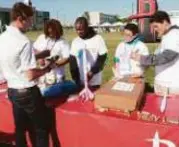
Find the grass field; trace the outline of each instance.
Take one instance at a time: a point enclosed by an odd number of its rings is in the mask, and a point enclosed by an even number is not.
[[[108,59],[106,63],[106,65],[103,74],[103,81],[104,83],[108,81],[113,76],[112,71],[113,59],[115,51],[115,50],[117,46],[121,40],[122,38],[120,33],[104,33],[102,34],[101,34],[104,38],[106,42],[109,52]],[[154,71],[152,67],[151,67],[147,69],[145,75],[146,80],[150,85],[154,85],[153,84]],[[77,34],[73,31],[65,31],[64,36],[69,42],[70,44],[72,40],[76,35]],[[30,39],[34,41],[42,32],[40,31],[34,31],[36,32],[31,32],[27,33]],[[154,44],[147,44],[151,53],[152,52],[154,51],[156,45]],[[67,70],[68,77],[70,78],[69,70]]]

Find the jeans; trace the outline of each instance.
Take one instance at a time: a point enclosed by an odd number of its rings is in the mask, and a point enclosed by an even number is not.
[[[41,92],[44,98],[45,97],[46,99],[50,99],[54,97],[56,98],[57,97],[62,97],[67,96],[76,92],[77,90],[77,85],[74,83],[70,81],[65,81],[58,83],[48,87],[44,89],[41,89]]]
[[[49,120],[46,115],[47,109],[46,105],[45,107],[45,102],[41,95],[39,88],[35,85],[34,87],[26,89],[19,89],[21,90],[9,88],[8,90],[8,94],[9,98],[12,103],[13,107],[13,113],[15,125],[16,146],[19,147],[27,147],[26,138],[26,131],[29,131],[29,133],[34,135],[35,136],[31,138],[32,143],[34,147],[48,147],[49,145],[49,136],[48,138],[49,132],[49,122],[46,121]]]

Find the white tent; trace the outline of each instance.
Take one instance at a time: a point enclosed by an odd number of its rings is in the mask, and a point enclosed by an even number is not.
[[[98,27],[97,23],[96,25],[94,24],[88,25],[91,27]]]
[[[125,25],[125,24],[121,22],[115,22],[117,23],[113,23],[112,26],[116,27],[120,26],[118,27],[123,26]]]
[[[111,23],[107,22],[104,23],[99,26],[104,27],[111,27],[113,25]]]

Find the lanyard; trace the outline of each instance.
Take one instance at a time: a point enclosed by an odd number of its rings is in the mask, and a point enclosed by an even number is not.
[[[51,40],[52,39],[48,39],[46,46],[46,49],[50,50],[51,52],[54,47],[56,43],[56,39],[50,49],[48,47]]]

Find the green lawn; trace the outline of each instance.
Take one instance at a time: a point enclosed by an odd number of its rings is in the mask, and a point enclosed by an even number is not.
[[[115,50],[121,39],[122,38],[120,33],[104,33],[102,34],[101,34],[104,38],[106,42],[109,52],[108,58],[103,74],[103,81],[104,83],[111,79],[112,75],[112,68],[111,70],[113,63],[113,58]],[[146,76],[146,81],[152,85],[153,83],[154,72],[153,68],[148,68],[146,71],[145,78]],[[72,39],[76,36],[76,35],[74,31],[65,31],[64,36],[71,44]],[[28,35],[30,39],[34,41],[42,32],[40,31],[37,31],[33,32],[28,32],[27,35]],[[154,44],[147,44],[147,45],[149,48],[150,52],[153,52],[155,48],[156,45]],[[68,77],[70,77],[69,70],[67,70]]]

